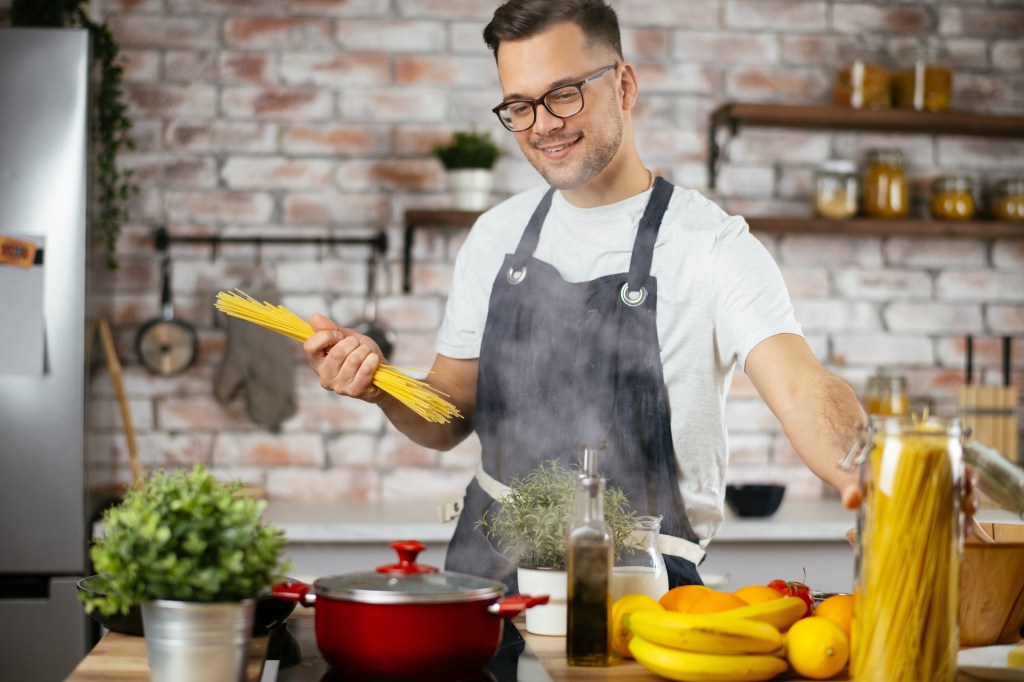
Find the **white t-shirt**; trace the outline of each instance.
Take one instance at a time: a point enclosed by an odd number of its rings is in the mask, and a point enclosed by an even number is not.
[[[723,409],[733,369],[762,340],[780,333],[802,334],[781,275],[775,262],[741,217],[730,216],[698,192],[676,187],[666,212],[653,250],[652,275],[658,279],[657,330],[671,414],[671,426],[681,493],[692,526],[704,547],[721,525],[728,451]],[[518,194],[480,216],[456,258],[453,282],[436,344],[437,352],[453,359],[479,358],[492,284],[506,254],[514,252],[529,219],[547,189],[543,187]],[[638,225],[650,195],[649,191],[614,204],[584,210],[573,206],[556,191],[533,257],[551,264],[569,282],[589,281],[605,275],[628,271]]]

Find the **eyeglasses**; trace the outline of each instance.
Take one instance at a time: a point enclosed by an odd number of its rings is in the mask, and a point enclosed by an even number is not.
[[[526,99],[505,101],[492,109],[507,130],[514,132],[520,132],[531,128],[536,120],[536,106],[541,105],[554,116],[562,119],[571,117],[581,112],[584,107],[582,85],[599,78],[609,71],[617,67],[617,63],[602,68],[598,71],[578,82],[558,87],[533,100]]]

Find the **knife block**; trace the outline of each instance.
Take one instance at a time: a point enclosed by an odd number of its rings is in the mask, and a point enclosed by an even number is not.
[[[974,439],[999,451],[1013,463],[1018,463],[1018,389],[1014,386],[990,386],[966,385],[958,389],[958,413],[963,426],[970,428]]]

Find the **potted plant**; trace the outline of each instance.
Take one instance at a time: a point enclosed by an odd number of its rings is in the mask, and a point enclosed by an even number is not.
[[[449,143],[435,147],[434,152],[445,168],[448,188],[452,196],[454,207],[461,210],[479,211],[487,207],[493,185],[493,166],[501,154],[501,150],[494,142],[488,132],[466,131],[456,131]]]
[[[248,640],[252,626],[255,597],[284,572],[282,553],[284,540],[282,532],[261,520],[265,503],[239,493],[240,484],[221,482],[199,464],[192,469],[154,473],[128,492],[120,504],[105,510],[102,521],[103,533],[91,547],[90,556],[103,581],[100,593],[82,597],[87,610],[98,609],[104,614],[127,613],[134,604],[140,604],[153,680],[223,681],[243,678]]]
[[[510,560],[516,563],[519,588],[523,593],[550,594],[548,605],[532,608],[527,613],[527,631],[538,634],[564,635],[566,630],[567,552],[568,529],[574,514],[577,471],[567,468],[557,460],[549,460],[526,475],[511,480],[507,495],[477,523],[483,531]],[[615,486],[607,486],[604,496],[605,519],[611,532],[615,559],[634,549],[637,543],[634,535],[635,513],[630,511],[625,494]]]

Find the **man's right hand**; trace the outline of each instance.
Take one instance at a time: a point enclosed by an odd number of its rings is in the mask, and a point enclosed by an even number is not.
[[[385,396],[384,392],[373,384],[373,376],[383,359],[380,349],[372,339],[353,330],[341,327],[322,315],[314,314],[309,321],[316,332],[303,343],[303,349],[311,366],[319,377],[321,386],[340,395],[349,396],[377,404]]]

